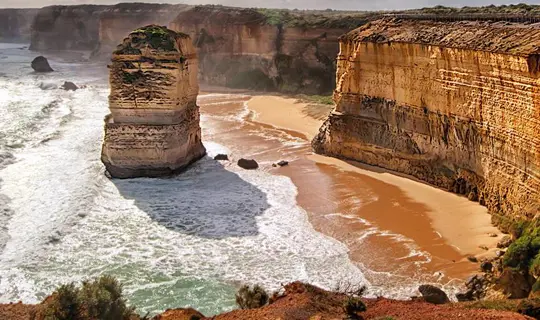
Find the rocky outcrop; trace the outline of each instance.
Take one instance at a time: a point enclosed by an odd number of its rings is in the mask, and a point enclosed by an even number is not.
[[[37,72],[41,73],[52,72],[54,71],[50,65],[47,59],[43,56],[38,56],[31,62],[31,66],[34,71]]]
[[[188,34],[192,37],[199,52],[200,61],[201,81],[214,85],[262,90],[274,90],[288,92],[323,93],[332,91],[334,87],[334,78],[327,75],[335,73],[335,57],[338,52],[338,39],[340,35],[366,22],[366,15],[336,17],[326,16],[320,13],[296,13],[281,10],[249,9],[214,6],[198,6],[181,12],[171,24],[171,28]]]
[[[177,33],[160,26],[149,26],[133,31],[124,41],[114,53],[110,67],[110,80],[111,92],[109,100],[111,114],[105,118],[105,134],[102,152],[102,160],[111,176],[121,178],[145,176],[162,176],[181,170],[204,155],[205,150],[201,142],[201,130],[199,124],[199,109],[196,102],[198,92],[197,69],[197,55],[188,35]]]
[[[492,213],[513,219],[522,218],[529,220],[540,213],[540,83],[540,28],[506,22],[493,23],[467,22],[444,23],[431,21],[411,21],[406,20],[379,20],[358,29],[341,38],[338,60],[337,87],[334,96],[337,106],[312,143],[316,152],[355,160],[412,175],[430,183],[479,201],[487,206]]]
[[[30,40],[32,22],[39,9],[0,9],[0,42],[26,42]]]
[[[449,303],[450,301],[448,297],[444,291],[439,288],[432,285],[421,285],[417,290],[421,293],[424,300],[429,303],[438,304],[442,304]]]

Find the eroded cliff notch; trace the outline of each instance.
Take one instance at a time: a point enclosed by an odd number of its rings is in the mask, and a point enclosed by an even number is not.
[[[111,176],[118,178],[151,177],[167,175],[183,169],[191,163],[202,157],[206,153],[201,141],[201,131],[199,123],[199,110],[196,100],[199,88],[197,79],[198,65],[196,52],[189,36],[155,25],[151,25],[132,31],[113,54],[110,70],[110,82],[111,92],[109,98],[110,113],[105,120],[105,134],[101,158]]]

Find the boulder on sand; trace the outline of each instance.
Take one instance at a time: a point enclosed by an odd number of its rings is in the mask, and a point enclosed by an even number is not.
[[[214,158],[214,160],[218,160],[227,161],[229,160],[228,155],[224,154],[217,154]]]
[[[32,61],[31,66],[36,72],[41,72],[39,73],[48,72],[52,72],[54,71],[49,64],[47,59],[46,58],[42,56],[38,56]]]
[[[448,297],[444,291],[434,286],[430,285],[421,285],[418,289],[422,295],[423,298],[426,302],[436,304],[442,304],[449,303],[450,301]]]
[[[242,158],[243,159],[238,160],[238,166],[244,169],[251,170],[256,169],[259,167],[257,162],[256,161],[252,159],[250,160]]]
[[[67,91],[75,91],[79,89],[79,87],[72,82],[65,81],[61,88]]]

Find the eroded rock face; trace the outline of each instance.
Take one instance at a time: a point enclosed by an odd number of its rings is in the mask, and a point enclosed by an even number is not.
[[[412,175],[430,183],[469,197],[487,206],[491,212],[510,217],[532,218],[540,213],[540,153],[538,148],[540,141],[540,56],[538,50],[540,43],[540,28],[499,22],[494,24],[474,22],[446,23],[429,21],[379,20],[356,30],[342,37],[338,59],[337,86],[335,93],[336,108],[313,141],[313,146],[316,152],[355,160]]]
[[[158,26],[152,25],[133,31],[124,41],[114,53],[110,67],[110,79],[111,93],[109,97],[109,106],[111,113],[105,120],[105,135],[102,153],[102,160],[112,177],[123,178],[146,176],[163,176],[181,170],[204,155],[205,151],[201,141],[201,131],[199,123],[199,109],[196,103],[198,91],[197,72],[198,66],[196,53],[189,36]]]
[[[315,94],[330,93],[335,88],[334,77],[328,77],[335,73],[335,58],[338,52],[338,39],[344,33],[366,22],[368,18],[350,17],[333,20],[329,17],[324,17],[320,14],[303,15],[287,11],[268,12],[264,10],[237,8],[218,6],[197,6],[180,12],[170,25],[172,29],[189,34],[193,39],[198,50],[200,59],[201,81],[208,84],[236,88],[290,92],[299,92]]]

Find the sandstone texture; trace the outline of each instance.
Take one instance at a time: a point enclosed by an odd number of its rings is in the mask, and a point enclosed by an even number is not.
[[[105,120],[105,134],[102,152],[102,160],[111,176],[119,178],[126,178],[144,176],[163,176],[181,170],[204,155],[205,151],[201,141],[201,131],[199,123],[199,109],[196,102],[198,92],[197,69],[197,55],[188,35],[175,32],[164,27],[152,25],[133,31],[114,52],[110,69],[110,79],[111,93],[109,97],[109,106],[111,113]]]
[[[341,38],[338,60],[337,85],[334,96],[337,106],[312,143],[316,152],[355,160],[408,174],[435,185],[466,196],[487,206],[495,216],[532,220],[540,211],[540,150],[540,28],[506,22],[495,23],[466,21],[449,23],[432,21],[384,19],[366,25],[349,33]]]

